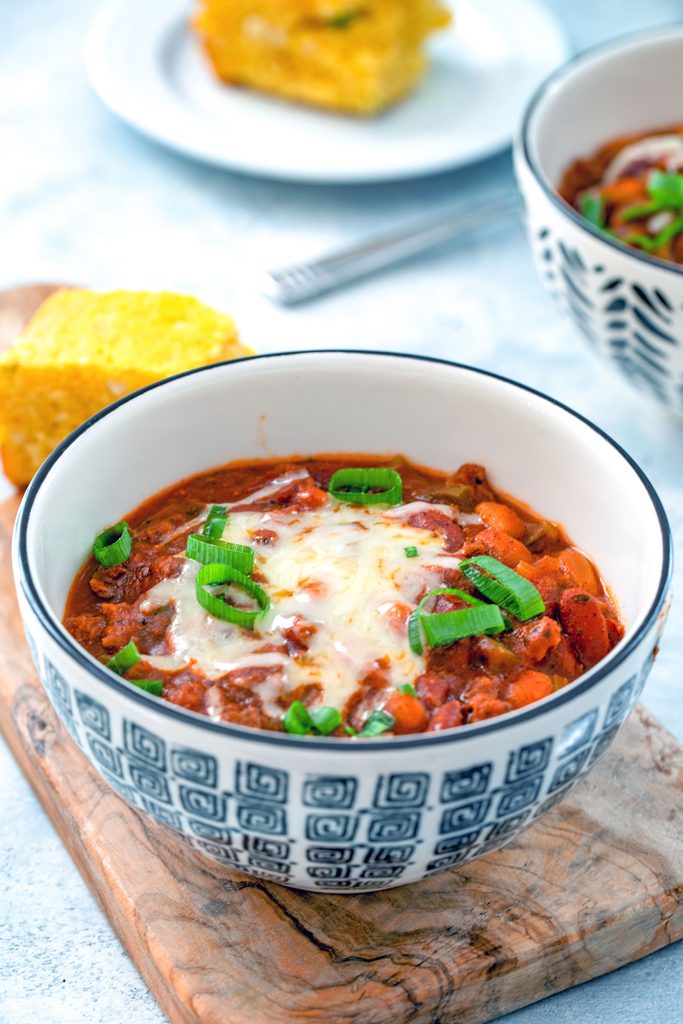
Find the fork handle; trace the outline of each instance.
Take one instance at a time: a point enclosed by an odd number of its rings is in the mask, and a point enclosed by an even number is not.
[[[444,242],[464,237],[477,228],[508,217],[520,207],[516,192],[507,192],[493,197],[473,209],[459,209],[447,215],[425,222],[409,225],[399,231],[375,237],[354,246],[336,251],[313,261],[266,272],[260,290],[275,301],[286,306],[305,301],[406,259]]]

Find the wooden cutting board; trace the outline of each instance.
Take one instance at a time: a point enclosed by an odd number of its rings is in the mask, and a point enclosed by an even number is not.
[[[0,507],[0,728],[88,884],[171,1024],[292,1024],[299,1021],[358,1024],[477,1024],[612,970],[683,937],[683,748],[640,706],[615,745],[567,799],[506,848],[466,866],[416,885],[374,894],[339,896],[300,893],[216,867],[125,805],[96,774],[59,724],[35,675],[22,634],[9,568],[10,533],[18,502],[12,498]]]

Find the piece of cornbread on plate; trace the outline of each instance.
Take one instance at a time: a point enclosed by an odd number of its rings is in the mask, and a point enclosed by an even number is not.
[[[54,293],[43,303],[15,344],[0,357],[0,449],[6,475],[18,486],[26,485],[42,462],[59,442],[86,419],[125,394],[172,374],[210,363],[254,353],[239,342],[233,319],[210,308],[193,297],[166,292],[157,293],[118,291],[103,293],[65,288]]]
[[[422,44],[433,30],[446,26],[452,17],[439,0],[199,0],[193,23],[217,75],[225,82],[248,86],[294,100],[343,111],[367,114],[378,112],[406,95],[422,75],[426,62]]]

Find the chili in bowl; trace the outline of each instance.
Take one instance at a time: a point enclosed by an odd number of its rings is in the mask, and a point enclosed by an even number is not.
[[[47,461],[28,490],[16,526],[14,557],[20,607],[43,683],[66,729],[107,783],[149,818],[175,830],[215,863],[284,884],[335,892],[372,890],[416,881],[498,848],[565,796],[611,742],[642,689],[664,622],[670,575],[670,537],[662,507],[641,471],[601,432],[558,404],[511,382],[452,363],[367,352],[316,352],[276,355],[209,367],[154,385],[119,402],[84,425]]]
[[[76,577],[66,608],[65,625],[73,637],[98,660],[148,693],[217,720],[292,734],[346,737],[417,734],[467,726],[528,705],[564,688],[609,654],[624,635],[618,612],[591,560],[570,544],[561,527],[494,493],[482,466],[467,464],[449,476],[414,466],[403,459],[344,457],[234,464],[185,481],[149,501],[95,538],[92,555]]]
[[[574,58],[546,80],[529,104],[515,144],[515,170],[523,199],[528,234],[541,281],[570,317],[591,348],[643,395],[678,415],[683,414],[683,108],[680,96],[680,69],[683,56],[683,26],[668,26],[614,40]]]

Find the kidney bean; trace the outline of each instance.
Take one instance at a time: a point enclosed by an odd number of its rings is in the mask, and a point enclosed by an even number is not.
[[[589,668],[606,656],[610,649],[608,630],[605,618],[596,599],[586,591],[578,588],[570,588],[563,593],[560,602],[560,619],[585,667]]]
[[[427,730],[428,732],[441,731],[448,729],[459,727],[465,723],[465,713],[463,705],[457,701],[452,701],[437,709],[432,715]]]

